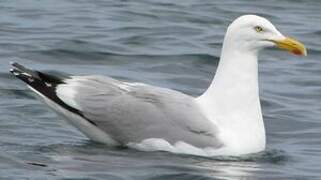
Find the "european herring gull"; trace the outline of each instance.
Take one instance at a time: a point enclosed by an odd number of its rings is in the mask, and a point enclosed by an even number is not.
[[[202,156],[229,155],[236,156],[251,153],[259,152],[265,149],[266,143],[265,131],[260,104],[258,82],[258,54],[261,49],[274,46],[287,50],[297,55],[306,55],[306,50],[303,44],[294,39],[283,36],[267,19],[254,15],[245,15],[238,18],[229,25],[225,36],[219,64],[214,78],[211,84],[204,94],[195,98],[180,92],[173,90],[140,83],[132,83],[120,81],[109,77],[96,75],[60,77],[50,74],[32,70],[17,63],[12,63],[11,73],[23,81],[48,105],[91,139],[112,146],[125,146],[147,151],[153,151],[157,150],[200,155]]]

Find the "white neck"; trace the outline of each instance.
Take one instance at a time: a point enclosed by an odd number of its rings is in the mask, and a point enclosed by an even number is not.
[[[213,81],[205,93],[196,100],[206,115],[212,122],[216,124],[220,132],[219,135],[221,140],[225,146],[225,151],[229,151],[231,155],[251,153],[261,151],[265,148],[265,133],[263,121],[260,104],[258,82],[258,75],[257,52],[253,51],[240,50],[225,39],[218,68]]]

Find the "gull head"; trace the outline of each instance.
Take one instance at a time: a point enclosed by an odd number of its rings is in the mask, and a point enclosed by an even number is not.
[[[301,43],[293,38],[287,37],[280,33],[272,23],[268,20],[262,17],[254,15],[244,15],[234,20],[229,26],[225,38],[224,43],[226,43],[231,47],[238,50],[243,51],[251,51],[256,53],[263,49],[267,47],[277,47],[281,49],[286,50],[296,55],[306,56],[307,52],[305,46]]]

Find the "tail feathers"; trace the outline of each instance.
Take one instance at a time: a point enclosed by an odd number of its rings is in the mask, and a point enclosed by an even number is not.
[[[81,111],[72,107],[68,105],[56,95],[56,87],[60,84],[65,83],[63,78],[61,78],[57,76],[47,74],[37,71],[32,70],[25,67],[20,64],[16,63],[10,63],[13,67],[10,71],[12,74],[18,78],[23,81],[34,91],[49,99],[64,108],[82,117],[92,124],[96,125],[94,122],[86,118]]]

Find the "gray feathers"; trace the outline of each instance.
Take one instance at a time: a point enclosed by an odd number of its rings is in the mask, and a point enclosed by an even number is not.
[[[162,138],[172,144],[181,141],[188,143],[197,147],[217,147],[221,146],[220,142],[216,139],[217,130],[215,126],[201,113],[193,98],[182,93],[168,89],[139,84],[132,84],[121,82],[111,78],[102,76],[74,76],[71,80],[67,80],[64,88],[72,87],[76,94],[73,100],[80,108],[84,116],[94,122],[98,128],[109,134],[112,138],[121,143],[126,144],[131,142],[138,143],[145,139],[152,138]]]

